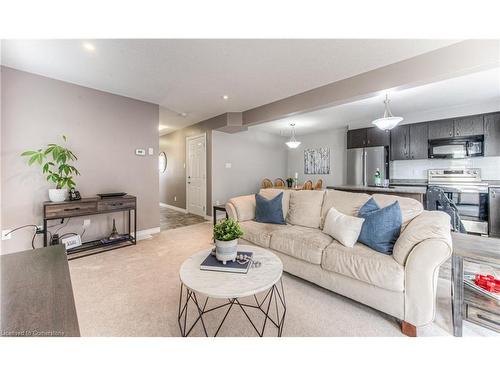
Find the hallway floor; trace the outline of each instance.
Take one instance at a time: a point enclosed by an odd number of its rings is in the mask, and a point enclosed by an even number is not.
[[[160,206],[160,225],[161,231],[183,227],[206,222],[205,218],[200,216],[189,213],[185,213],[174,210],[166,207]]]

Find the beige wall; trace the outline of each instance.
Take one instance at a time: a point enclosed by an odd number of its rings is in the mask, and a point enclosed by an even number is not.
[[[42,202],[48,199],[47,190],[50,186],[43,177],[39,169],[27,166],[25,162],[19,155],[23,150],[39,148],[51,142],[59,142],[62,134],[68,136],[68,146],[80,157],[76,164],[82,175],[76,178],[77,188],[84,197],[91,197],[100,192],[113,191],[124,191],[138,197],[138,230],[159,227],[158,188],[158,123],[159,109],[157,105],[107,93],[7,68],[2,66],[1,158],[2,229],[12,228],[26,224],[40,224],[42,220]],[[3,241],[3,253],[30,248],[31,230],[24,230],[17,233],[12,240]],[[154,148],[154,155],[141,157],[134,154],[135,148]],[[91,228],[90,233],[109,229],[109,221],[102,223],[97,219],[99,228]],[[81,229],[81,220],[75,218],[71,224],[77,226],[76,231]]]
[[[211,199],[212,193],[211,188],[212,182],[212,173],[211,169],[212,163],[212,129],[222,126],[219,122],[211,119],[173,132],[160,137],[160,151],[164,151],[167,156],[167,168],[166,172],[160,175],[160,202],[166,204],[180,208],[186,209],[186,137],[206,133],[207,161],[206,159],[207,181],[207,199],[206,197],[207,207],[206,214],[211,216]],[[225,118],[225,114],[216,118],[221,117]]]
[[[225,203],[231,198],[237,196],[258,193],[262,179],[267,178],[273,180],[279,177],[286,179],[287,149],[285,142],[285,138],[251,128],[247,131],[231,134],[213,130],[212,145],[213,149],[212,166],[212,199],[214,203]]]
[[[319,179],[323,179],[323,187],[335,185],[340,185],[345,184],[346,178],[346,149],[347,127],[340,128],[303,135],[297,138],[302,142],[297,149],[288,149],[287,154],[287,176],[293,177],[296,171],[298,174],[299,184],[311,179],[314,183]],[[318,148],[321,147],[330,147],[330,174],[318,175],[304,174],[304,149],[309,148]]]

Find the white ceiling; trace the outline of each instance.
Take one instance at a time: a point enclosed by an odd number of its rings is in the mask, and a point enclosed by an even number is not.
[[[403,90],[389,92],[391,110],[395,116],[403,116],[405,123],[431,120],[465,114],[470,110],[479,112],[500,111],[500,70],[498,68]],[[385,94],[381,94],[370,98],[295,116],[254,126],[253,127],[270,133],[283,135],[288,137],[290,133],[289,123],[295,123],[296,135],[304,134],[348,126],[352,128],[372,126],[371,121],[382,116],[384,108],[383,102]]]
[[[177,40],[88,40],[95,48],[94,52],[83,49],[83,40],[2,40],[2,65],[85,86],[158,104],[164,107],[160,121],[172,130],[230,111],[240,112],[336,81],[422,54],[458,42],[450,40],[365,40],[359,39],[341,40]],[[230,96],[228,101],[222,99],[223,94]],[[179,113],[187,113],[185,118]]]

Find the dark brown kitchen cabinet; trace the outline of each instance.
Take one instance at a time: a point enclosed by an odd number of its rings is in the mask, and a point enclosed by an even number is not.
[[[385,146],[389,146],[390,142],[390,133],[375,127],[365,128],[359,129],[349,130],[347,134],[347,148],[361,148],[366,147]]]
[[[409,124],[409,151],[410,149],[409,158],[412,159],[428,159],[428,123]]]
[[[366,135],[366,140],[367,138],[366,144],[368,147],[383,146],[389,146],[390,142],[390,132],[388,131],[382,130],[376,127],[370,127],[372,128],[367,128]]]
[[[391,160],[404,160],[408,159],[409,151],[409,138],[410,136],[409,125],[400,125],[391,130],[391,137],[390,152]]]
[[[362,128],[364,129],[359,129],[349,130],[347,133],[347,148],[362,148],[366,146],[366,128]]]
[[[492,113],[484,116],[484,156],[500,156],[500,113]]]
[[[429,123],[428,128],[428,139],[430,140],[434,139],[449,138],[454,136],[454,119],[445,119],[447,120],[434,121]]]
[[[472,116],[460,118],[454,120],[454,136],[457,137],[467,136],[482,135],[484,134],[483,123],[485,118],[481,115],[479,116]]]

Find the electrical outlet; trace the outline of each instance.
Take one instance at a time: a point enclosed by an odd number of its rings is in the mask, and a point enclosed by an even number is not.
[[[177,197],[175,195],[174,197],[174,201],[177,201]]]
[[[153,155],[154,153],[154,149],[150,147],[149,149],[148,147],[148,153],[149,155]]]
[[[90,226],[91,222],[91,220],[89,219],[84,219],[83,223],[83,227],[85,227],[85,228]]]
[[[220,201],[218,200],[216,200],[216,205],[220,205]]]
[[[2,230],[2,235],[1,239],[3,240],[7,240],[11,239],[12,233],[10,233],[11,231],[11,229],[5,229],[7,230]]]

